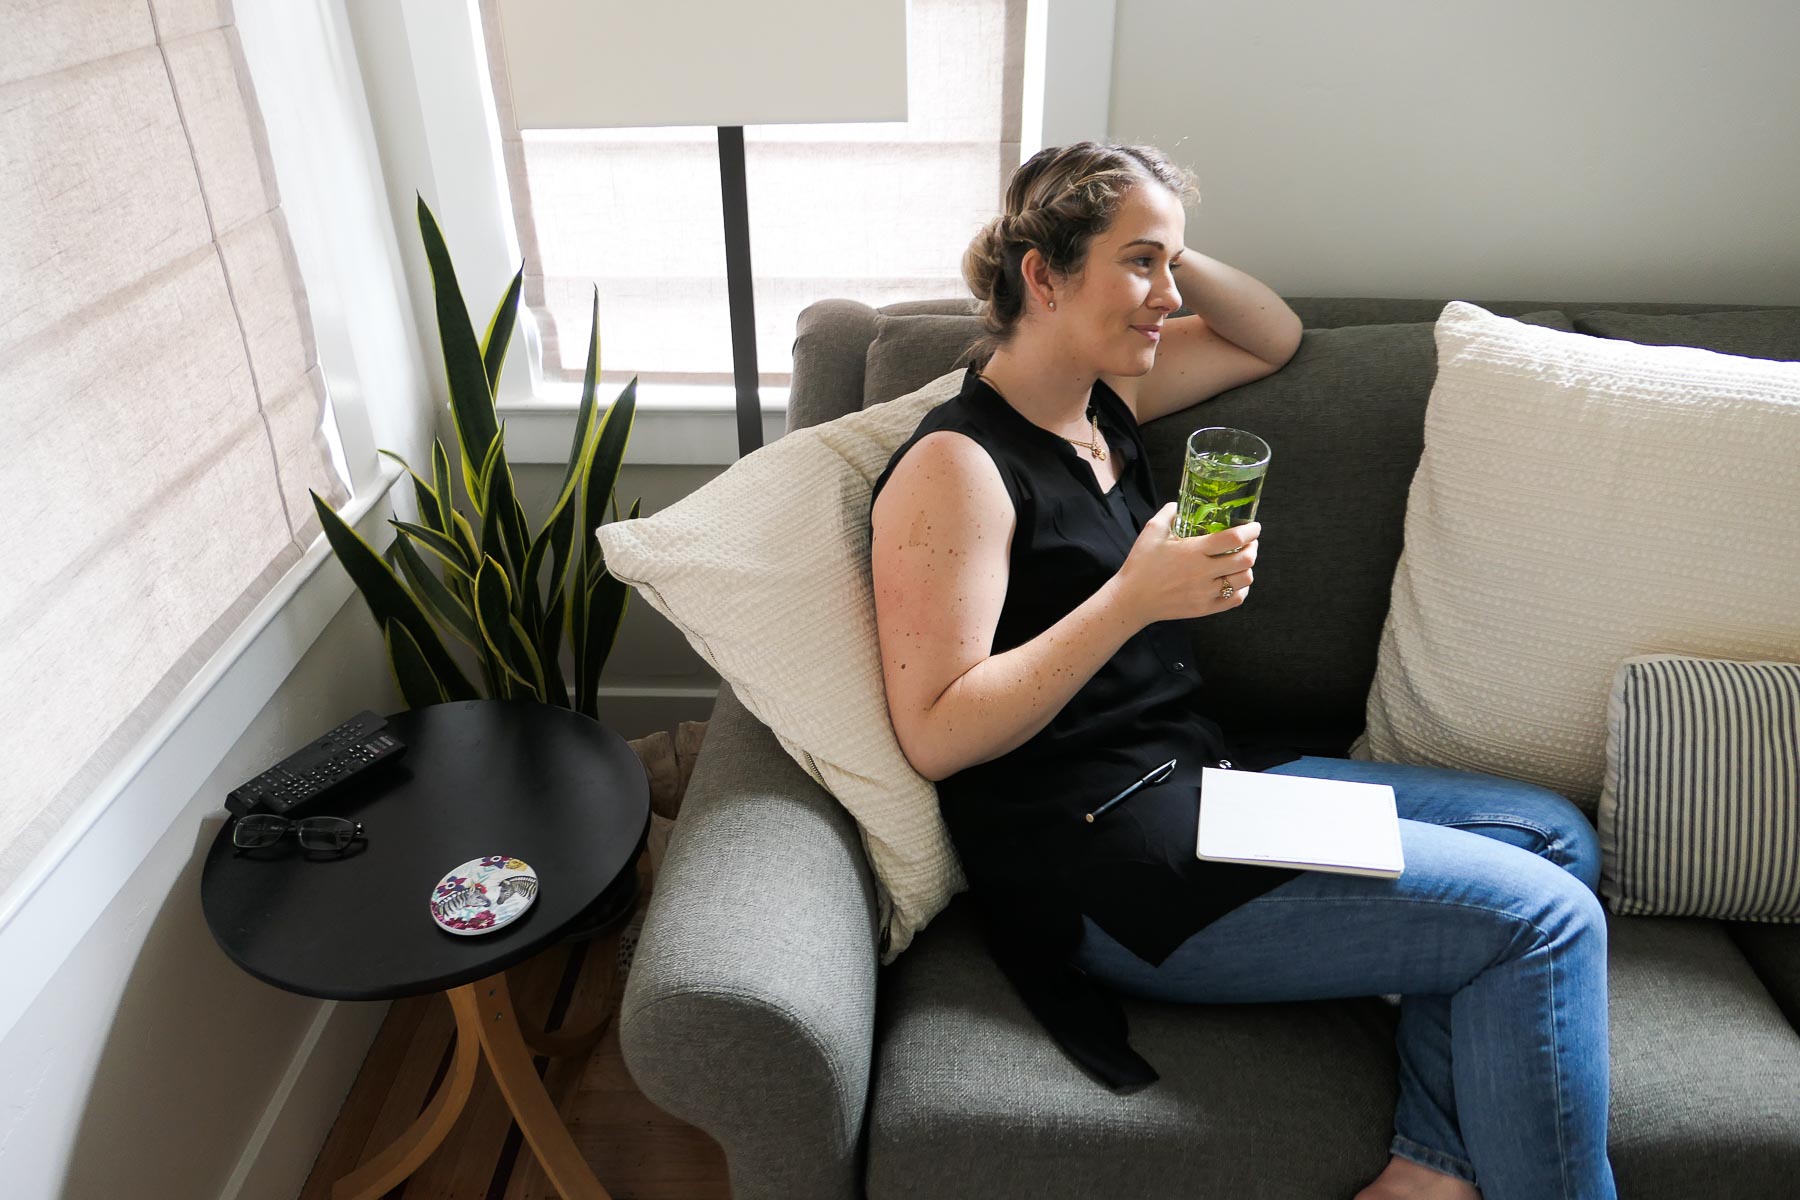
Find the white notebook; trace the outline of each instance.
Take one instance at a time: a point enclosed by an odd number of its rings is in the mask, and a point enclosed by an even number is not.
[[[1399,877],[1404,866],[1394,794],[1389,785],[1205,768],[1201,785],[1197,846],[1198,857],[1204,860],[1307,869],[1384,877]]]

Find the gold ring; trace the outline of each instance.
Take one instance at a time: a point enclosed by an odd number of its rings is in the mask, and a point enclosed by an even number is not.
[[[1220,590],[1218,594],[1218,598],[1223,599],[1229,599],[1233,596],[1235,589],[1233,585],[1226,583]]]

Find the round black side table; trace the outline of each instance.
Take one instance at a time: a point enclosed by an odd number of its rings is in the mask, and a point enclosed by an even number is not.
[[[335,1200],[375,1200],[411,1174],[445,1138],[469,1097],[479,1060],[484,1056],[525,1137],[564,1200],[606,1200],[607,1196],[571,1139],[532,1064],[532,1053],[562,1055],[589,1050],[607,1025],[574,1035],[521,1028],[507,987],[504,970],[554,943],[632,872],[649,828],[649,784],[640,759],[619,735],[577,712],[535,702],[478,700],[429,706],[390,715],[388,728],[408,746],[404,755],[291,814],[341,816],[363,823],[364,839],[341,856],[302,849],[292,835],[267,850],[235,851],[229,822],[219,831],[202,870],[202,906],[210,931],[227,956],[249,973],[286,991],[335,1000],[385,1000],[445,990],[457,1018],[457,1042],[451,1068],[419,1119],[394,1142],[334,1185]],[[429,906],[437,880],[462,863],[495,853],[520,858],[536,870],[540,888],[532,907],[510,925],[476,936],[454,935],[435,925]]]

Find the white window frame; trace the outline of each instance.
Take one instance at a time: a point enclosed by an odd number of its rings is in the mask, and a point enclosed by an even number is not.
[[[430,185],[433,208],[450,248],[466,298],[476,312],[504,291],[520,259],[476,0],[397,0],[397,20],[359,30],[366,70],[408,68],[417,86],[408,112],[392,102],[381,115],[390,151],[403,141],[418,148],[401,164],[390,153],[387,167],[418,172]],[[1116,0],[1028,0],[1022,142],[1027,156],[1043,145],[1107,137]],[[658,385],[640,395],[628,463],[728,465],[738,457],[734,385]],[[564,463],[580,388],[543,379],[541,335],[528,306],[521,306],[513,347],[499,382],[497,403],[508,430],[507,454],[514,463]],[[764,444],[784,433],[788,388],[762,387]],[[418,278],[419,260],[409,255],[416,314],[430,318],[431,280]],[[1047,97],[1045,79],[1059,81]]]

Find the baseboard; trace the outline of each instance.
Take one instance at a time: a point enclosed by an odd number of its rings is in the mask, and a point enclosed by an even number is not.
[[[717,683],[698,686],[662,686],[627,682],[620,684],[599,686],[597,697],[597,716],[602,723],[628,741],[659,730],[674,731],[682,721],[707,721],[717,698]]]
[[[390,1007],[389,1003],[327,1001],[302,1039],[218,1200],[291,1200],[300,1193]]]

